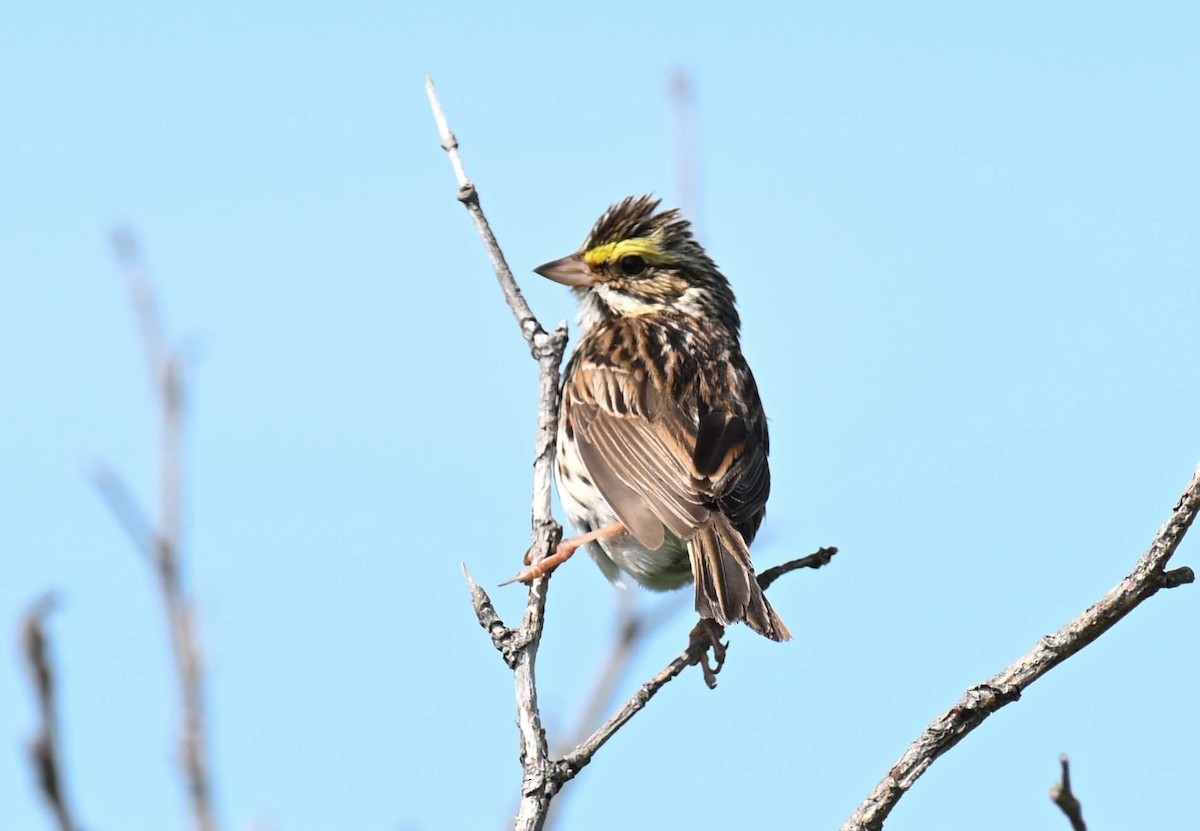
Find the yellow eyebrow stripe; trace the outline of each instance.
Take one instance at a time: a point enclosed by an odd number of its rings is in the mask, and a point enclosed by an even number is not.
[[[660,264],[672,262],[677,258],[668,255],[660,245],[650,238],[633,238],[603,245],[593,248],[584,253],[583,259],[590,266],[596,266],[606,263],[616,261],[625,256],[636,255],[641,257],[651,264]]]

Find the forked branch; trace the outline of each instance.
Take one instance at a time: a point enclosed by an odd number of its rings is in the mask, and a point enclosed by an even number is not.
[[[427,77],[426,90],[436,120],[443,149],[447,150],[459,188],[458,198],[469,212],[488,252],[497,279],[539,368],[539,392],[534,464],[530,561],[536,563],[554,551],[563,531],[553,518],[551,507],[551,485],[559,407],[559,370],[568,339],[565,323],[548,334],[526,302],[486,218],[475,187],[467,177],[458,150],[458,143],[448,124],[432,79]],[[532,580],[521,628],[511,631],[500,621],[485,594],[467,575],[480,623],[492,633],[494,641],[514,673],[523,774],[522,797],[515,828],[541,829],[553,794],[548,786],[549,752],[537,700],[536,657],[542,635],[548,578]]]
[[[157,399],[159,423],[159,516],[153,525],[120,478],[107,466],[100,466],[93,475],[94,484],[139,553],[143,554],[153,567],[163,602],[181,700],[180,762],[195,831],[213,831],[217,828],[212,802],[202,661],[195,628],[193,607],[184,587],[180,557],[183,519],[183,427],[186,388],[184,355],[167,344],[154,295],[144,276],[142,259],[135,239],[126,231],[113,233],[114,249],[128,288],[142,338],[153,393]]]

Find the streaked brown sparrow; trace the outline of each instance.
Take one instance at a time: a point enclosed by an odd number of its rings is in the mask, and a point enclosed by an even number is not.
[[[739,346],[739,316],[729,283],[693,236],[690,224],[675,210],[657,212],[658,199],[628,197],[601,215],[579,252],[534,269],[543,276],[573,288],[579,300],[582,335],[564,374],[555,474],[562,503],[581,536],[564,540],[555,553],[516,578],[525,582],[550,571],[584,544],[609,580],[617,581],[622,571],[650,590],[669,590],[695,582],[695,607],[700,616],[723,626],[742,620],[758,633],[781,642],[791,635],[758,585],[748,549],[762,521],[770,487],[767,422],[753,376]]]

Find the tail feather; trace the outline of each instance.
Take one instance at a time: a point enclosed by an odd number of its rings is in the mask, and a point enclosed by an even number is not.
[[[757,581],[746,542],[723,514],[714,514],[709,522],[687,543],[696,587],[696,610],[701,617],[711,619],[724,626],[743,621],[759,634],[776,641],[788,641],[791,637],[789,630],[770,604]]]

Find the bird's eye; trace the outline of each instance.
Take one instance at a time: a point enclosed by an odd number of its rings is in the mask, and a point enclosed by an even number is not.
[[[630,277],[635,276],[645,270],[646,266],[645,260],[641,257],[637,255],[628,255],[621,258],[619,262],[619,266],[623,274]]]

